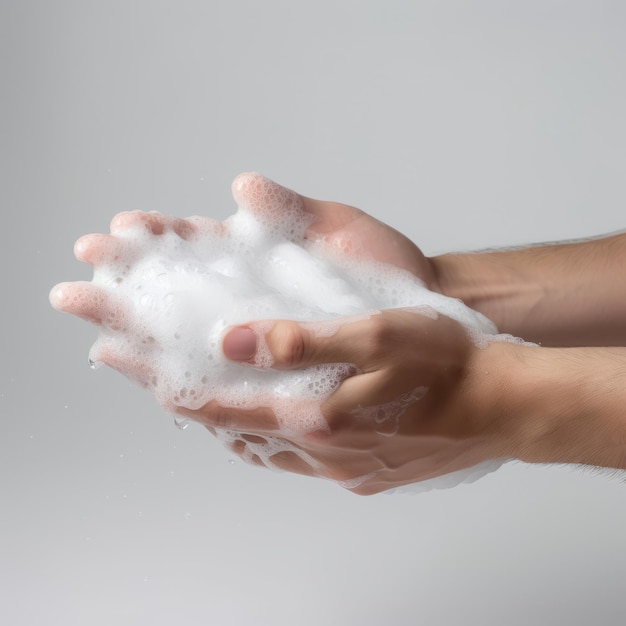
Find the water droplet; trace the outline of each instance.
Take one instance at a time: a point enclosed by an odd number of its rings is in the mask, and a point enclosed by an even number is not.
[[[228,459],[228,463],[231,465],[233,465],[237,462],[233,459]]]
[[[188,428],[189,424],[189,420],[184,418],[182,418],[174,417],[174,422],[176,427],[181,430],[185,430]]]
[[[96,361],[90,358],[88,360],[89,367],[93,370],[97,370],[102,366],[102,362]]]

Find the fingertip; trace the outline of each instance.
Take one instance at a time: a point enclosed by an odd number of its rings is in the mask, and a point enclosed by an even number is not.
[[[90,246],[90,235],[84,235],[77,240],[74,245],[73,251],[76,258],[81,261],[85,261],[87,256],[87,252]]]
[[[263,176],[256,172],[244,172],[236,176],[231,185],[231,189],[233,197],[239,206],[240,205],[247,206],[248,199],[248,193],[253,185],[257,185],[264,180],[267,180]]]
[[[129,211],[125,211],[116,214],[112,219],[110,223],[110,232],[113,234],[122,231],[127,228],[133,216],[133,212]]]
[[[156,211],[145,212],[145,211],[134,210],[119,213],[113,217],[110,226],[110,230],[111,234],[120,234],[131,229],[139,228],[149,232],[155,235],[160,235],[164,233],[166,217]]]
[[[119,253],[119,242],[114,236],[96,233],[82,236],[76,242],[74,246],[74,255],[80,261],[85,262],[91,265],[96,265],[100,263],[108,257],[112,257]]]
[[[53,286],[49,293],[49,301],[52,307],[59,311],[63,310],[63,304],[66,300],[66,296],[70,283],[66,282],[62,282],[57,284]]]
[[[86,281],[77,281],[60,283],[52,288],[49,295],[50,304],[57,310],[75,315],[92,323],[101,324],[103,315],[109,315],[114,323],[117,311],[110,311],[105,292],[93,283]]]
[[[230,330],[224,337],[222,347],[225,356],[231,360],[243,362],[250,362],[255,356],[257,349],[257,335],[249,326],[239,326]]]

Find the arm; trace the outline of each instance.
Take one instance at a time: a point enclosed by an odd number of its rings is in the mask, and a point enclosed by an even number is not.
[[[475,389],[473,406],[479,411],[502,416],[505,439],[510,442],[513,457],[529,463],[568,463],[626,469],[626,348],[541,348],[495,343],[477,354],[471,388]]]
[[[440,290],[447,295],[459,298],[494,321],[500,330],[546,345],[556,346],[613,345],[626,345],[626,233],[582,242],[531,247],[517,250],[462,254],[448,254],[430,259]]]

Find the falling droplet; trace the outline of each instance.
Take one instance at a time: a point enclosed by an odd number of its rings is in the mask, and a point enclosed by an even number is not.
[[[93,370],[97,370],[102,366],[102,362],[96,361],[90,358],[88,360],[89,367]]]
[[[231,465],[233,465],[237,462],[233,459],[229,459],[228,462]]]
[[[174,417],[174,422],[176,427],[180,430],[185,430],[188,428],[189,424],[189,420],[184,418],[182,418]]]

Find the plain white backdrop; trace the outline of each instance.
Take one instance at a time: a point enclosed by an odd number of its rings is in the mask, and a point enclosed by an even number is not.
[[[2,209],[2,308],[0,400],[0,620],[5,624],[122,625],[428,625],[620,624],[626,614],[626,493],[623,480],[565,467],[508,466],[472,485],[420,495],[359,498],[327,482],[229,464],[229,454],[198,426],[179,432],[148,395],[108,369],[90,371],[86,356],[96,330],[48,307],[47,292],[59,280],[90,279],[90,270],[73,259],[72,244],[84,232],[107,232],[110,218],[119,210],[138,209],[223,218],[234,211],[229,182],[240,171],[257,170],[307,195],[355,204],[405,233],[428,254],[589,236],[624,228],[626,145],[626,5],[617,1],[266,1],[0,0],[0,205]]]

